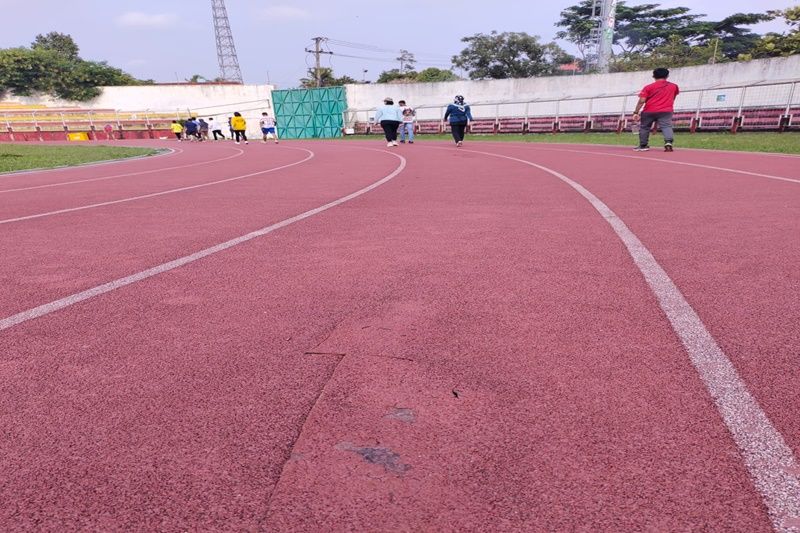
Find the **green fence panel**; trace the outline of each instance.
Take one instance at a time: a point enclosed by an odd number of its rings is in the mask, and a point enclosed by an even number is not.
[[[278,128],[278,135],[284,139],[332,138],[342,136],[343,118],[343,113],[346,108],[346,96],[344,87],[326,87],[328,88],[280,90],[273,91],[273,102]]]

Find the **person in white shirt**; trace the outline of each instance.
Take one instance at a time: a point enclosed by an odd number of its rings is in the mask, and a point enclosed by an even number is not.
[[[374,119],[376,123],[380,123],[384,131],[388,147],[398,146],[397,139],[397,131],[401,123],[402,119],[400,108],[394,105],[393,98],[387,96],[384,100],[384,105],[377,108]]]
[[[266,143],[268,139],[274,139],[275,144],[279,143],[276,132],[276,122],[273,117],[269,116],[267,112],[263,112],[260,121],[260,126],[262,133],[262,142]]]
[[[400,143],[405,143],[407,136],[409,144],[414,144],[414,124],[416,116],[415,110],[411,107],[406,105],[405,100],[400,100],[398,103],[400,107],[402,119],[402,122],[400,126]]]

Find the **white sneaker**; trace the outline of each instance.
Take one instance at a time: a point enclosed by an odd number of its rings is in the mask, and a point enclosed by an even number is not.
[[[397,141],[393,141],[392,144],[394,146],[398,146],[398,142]]]
[[[246,146],[248,144],[250,143],[247,141],[245,141]]]
[[[457,147],[461,147],[463,143],[461,142],[463,141],[458,141],[456,145]]]
[[[389,142],[387,142],[387,147],[393,147],[394,145],[391,141]]]
[[[241,143],[239,141],[235,141],[235,145],[236,143],[237,145]]]

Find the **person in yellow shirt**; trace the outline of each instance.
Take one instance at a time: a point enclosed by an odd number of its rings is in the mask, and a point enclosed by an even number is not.
[[[235,138],[235,143],[240,145],[240,138],[243,139],[245,144],[249,144],[245,133],[246,127],[246,121],[239,112],[235,112],[233,117],[231,121],[231,127],[233,131]]]
[[[183,126],[176,120],[173,120],[171,126],[171,130],[178,140],[179,141],[183,140],[182,139]]]

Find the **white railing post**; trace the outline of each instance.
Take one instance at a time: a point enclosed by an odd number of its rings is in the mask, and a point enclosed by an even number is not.
[[[744,105],[745,100],[748,87],[744,86],[742,89],[742,93],[741,95],[737,113],[737,116],[741,116]]]
[[[797,82],[793,82],[791,85],[787,102],[785,113],[787,117],[790,113],[793,100],[795,91],[796,90]]]

